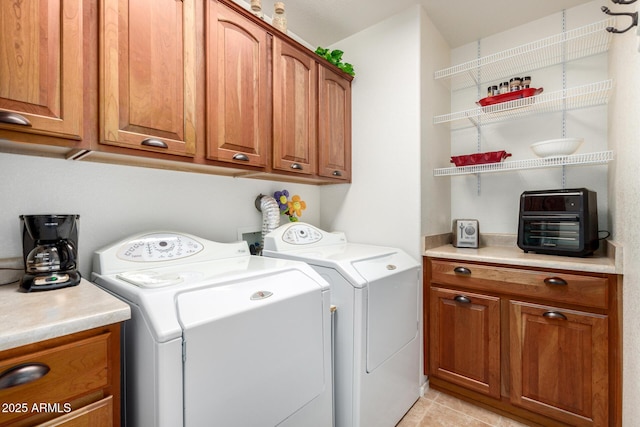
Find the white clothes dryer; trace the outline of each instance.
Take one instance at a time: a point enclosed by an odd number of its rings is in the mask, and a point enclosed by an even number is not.
[[[419,398],[419,370],[418,295],[420,280],[420,264],[402,250],[395,248],[349,243],[344,233],[330,233],[304,223],[297,222],[284,225],[265,236],[263,256],[303,261],[313,267],[331,286],[331,303],[337,307],[334,317],[334,382],[335,418],[337,427],[393,427]]]
[[[126,425],[131,427],[306,426],[327,427],[333,424],[332,402],[331,323],[329,285],[312,269],[304,263],[251,256],[246,242],[223,244],[184,234],[169,232],[154,232],[125,239],[95,253],[92,280],[98,285],[131,305],[132,318],[123,324],[123,417]]]

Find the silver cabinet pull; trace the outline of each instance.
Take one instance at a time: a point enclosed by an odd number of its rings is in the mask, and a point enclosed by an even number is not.
[[[16,386],[33,382],[45,376],[50,370],[48,365],[40,363],[28,363],[26,364],[21,364],[13,367],[5,371],[0,374],[0,390],[7,389]]]
[[[33,126],[28,119],[21,115],[17,113],[5,111],[0,111],[0,122],[7,124],[19,125],[29,127]]]
[[[567,281],[561,278],[557,277],[549,277],[544,279],[544,283],[548,285],[564,286],[569,285]]]
[[[297,163],[292,163],[290,167],[291,169],[298,170],[303,170],[303,166]]]
[[[471,270],[465,267],[459,266],[454,268],[454,273],[460,275],[471,275]]]
[[[468,297],[461,295],[457,295],[454,297],[454,301],[464,304],[470,304],[471,302],[471,301]]]
[[[337,171],[333,171],[332,174],[333,176],[337,177],[341,177],[342,175],[342,173],[340,171],[336,170]]]
[[[168,146],[164,141],[154,138],[147,138],[141,142],[141,145],[146,146],[157,148],[164,148],[164,149],[168,148]]]
[[[548,311],[544,313],[543,312],[543,317],[548,318],[546,319],[566,320],[567,320],[566,316],[559,312],[553,311]]]
[[[248,161],[250,160],[248,156],[242,153],[236,153],[232,158],[233,160],[244,161]]]

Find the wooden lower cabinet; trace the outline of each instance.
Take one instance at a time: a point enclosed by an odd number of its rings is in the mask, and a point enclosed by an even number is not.
[[[511,385],[510,396],[512,404],[552,417],[574,426],[607,426],[608,404],[608,316],[542,306],[511,300],[509,312]]]
[[[487,395],[498,398],[500,394],[500,313],[499,298],[471,293],[465,293],[435,287],[431,289],[430,314],[431,318],[430,335],[432,341],[431,352],[431,372],[444,379]]]
[[[39,425],[39,427],[82,427],[105,426],[113,425],[113,396],[108,396],[100,401],[93,403],[65,415]]]
[[[614,275],[511,266],[441,259],[425,258],[424,320],[425,328],[425,372],[429,377],[430,387],[446,392],[532,425],[553,426],[621,426],[621,276]]]
[[[108,427],[120,425],[120,324],[114,324],[0,352],[0,427],[9,426],[15,427],[41,425],[50,426],[77,426]]]

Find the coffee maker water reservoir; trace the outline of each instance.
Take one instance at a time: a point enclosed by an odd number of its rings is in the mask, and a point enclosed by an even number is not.
[[[77,249],[78,233],[77,222],[80,215],[20,215],[22,229],[23,253],[25,272],[20,284],[20,290],[24,292],[57,289],[79,284],[81,277],[77,269]]]

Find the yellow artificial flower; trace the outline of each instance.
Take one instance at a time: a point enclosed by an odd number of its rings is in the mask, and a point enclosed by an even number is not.
[[[291,201],[288,202],[288,209],[289,215],[294,215],[294,214],[299,217],[300,217],[302,213],[302,210],[306,209],[306,203],[302,200],[301,199],[299,195],[294,195],[291,200]]]

